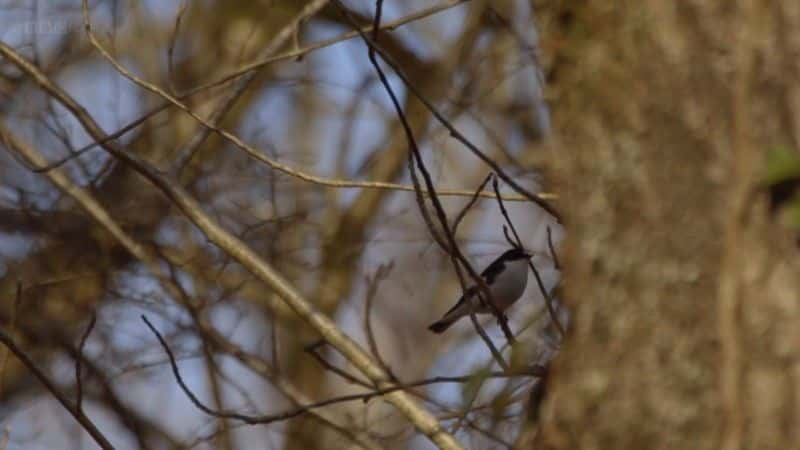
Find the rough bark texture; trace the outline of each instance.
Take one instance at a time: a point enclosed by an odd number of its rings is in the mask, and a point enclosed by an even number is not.
[[[563,2],[540,9],[545,54],[554,57],[546,64],[553,94],[555,139],[549,158],[569,236],[564,250],[565,298],[574,311],[573,328],[552,371],[537,448],[568,449],[718,448],[727,449],[799,448],[800,442],[800,326],[800,253],[793,232],[768,218],[766,197],[757,189],[768,148],[779,144],[796,148],[800,124],[798,87],[788,82],[798,76],[800,6],[797,2],[715,1]]]

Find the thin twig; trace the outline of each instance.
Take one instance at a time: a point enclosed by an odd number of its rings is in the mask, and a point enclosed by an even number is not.
[[[200,322],[197,330],[204,340],[208,340],[216,348],[230,355],[253,372],[272,384],[285,398],[298,407],[309,402],[303,394],[289,381],[285,378],[280,376],[276,366],[267,362],[263,357],[251,354],[208,325]],[[383,449],[372,438],[362,433],[355,432],[346,426],[338,424],[333,414],[323,411],[311,409],[310,413],[314,419],[324,426],[328,426],[360,447],[369,450],[378,450]]]
[[[114,448],[109,441],[88,417],[82,411],[73,406],[63,393],[61,392],[53,381],[49,379],[47,375],[41,371],[22,349],[18,347],[14,341],[4,330],[0,329],[0,340],[27,368],[45,387],[77,421],[95,441],[101,448],[113,450]]]
[[[182,1],[176,16],[175,22],[169,41],[167,55],[167,71],[168,87],[173,94],[176,93],[174,74],[174,50],[176,45],[181,23],[183,16],[187,9],[188,2]]]
[[[137,127],[153,116],[163,111],[172,105],[181,109],[197,120],[208,130],[216,132],[252,157],[289,176],[317,185],[333,188],[381,189],[398,191],[415,192],[414,187],[397,183],[374,181],[363,181],[329,178],[316,175],[291,167],[270,158],[232,134],[216,126],[218,116],[224,109],[219,109],[211,119],[207,120],[201,118],[182,102],[192,95],[212,87],[214,83],[196,87],[181,95],[173,96],[152,84],[141,80],[123,67],[94,39],[93,43],[121,74],[142,87],[158,95],[166,100],[163,104],[156,107],[138,119],[100,140],[96,140],[66,157],[33,170],[37,172],[46,172],[58,167],[92,149],[96,146],[109,143]],[[472,190],[454,189],[443,189],[437,194],[447,196],[473,196]],[[262,67],[259,63],[224,81],[226,82]],[[273,62],[296,56],[296,52],[290,52],[269,60]],[[526,201],[526,196],[508,195],[506,201]],[[188,149],[195,148],[201,140],[199,136],[186,145]],[[340,35],[338,42],[358,35],[358,32],[348,32],[346,37]],[[480,197],[493,198],[494,194],[490,192],[481,192]],[[325,46],[321,44],[317,47],[311,46],[304,48],[307,52]],[[552,194],[541,193],[540,198],[555,198]],[[234,98],[241,89],[236,89],[227,99]],[[396,21],[396,25],[382,28],[393,28],[403,23]],[[442,11],[441,4],[434,12]],[[430,194],[423,190],[425,196]],[[192,153],[188,150],[184,150],[188,154]],[[223,84],[218,80],[217,84]]]
[[[368,388],[373,387],[369,382],[364,381],[342,369],[335,366],[326,360],[322,355],[317,352],[317,349],[325,345],[325,341],[319,341],[308,346],[306,346],[305,351],[314,357],[323,367],[339,376],[345,380],[353,384]]]
[[[437,195],[432,178],[425,165],[415,138],[404,112],[397,98],[377,60],[374,46],[368,46],[368,58],[375,69],[381,82],[390,98],[403,128],[409,145],[409,149],[423,178],[439,222],[447,241],[446,245],[438,239],[436,240],[450,256],[462,286],[462,290],[466,293],[466,285],[459,265],[459,261],[464,265],[477,284],[481,285],[481,291],[478,295],[482,298],[484,294],[489,298],[488,302],[493,308],[499,321],[503,324],[506,319],[497,309],[491,298],[491,294],[485,282],[474,270],[460,251],[457,242],[450,229],[445,211]],[[481,337],[499,364],[504,370],[508,370],[508,365],[472,313],[472,322]],[[373,39],[378,38],[383,1],[377,0],[373,26]],[[418,190],[417,198],[423,217],[427,213],[424,201],[419,201],[421,197]],[[346,8],[337,0],[337,2],[349,21],[354,22]],[[513,336],[506,324],[503,328],[508,340],[513,342]],[[429,223],[430,219],[426,217],[426,221],[432,234],[436,235],[436,229]],[[367,39],[366,35],[354,25],[363,39]],[[418,188],[419,184],[415,179],[415,187]]]
[[[245,80],[224,102],[224,107],[220,109],[209,119],[205,119],[176,97],[171,95],[159,87],[138,77],[121,65],[102,45],[92,32],[87,0],[83,0],[85,28],[90,41],[95,48],[119,73],[141,87],[163,98],[187,114],[204,127],[204,131],[186,147],[192,152],[210,131],[215,133],[241,150],[250,157],[282,173],[309,183],[330,187],[343,188],[369,188],[408,191],[415,191],[415,187],[386,182],[365,182],[321,177],[292,167],[271,158],[261,151],[245,142],[241,138],[217,125],[221,116],[237,97],[252,78]],[[472,195],[472,191],[450,191],[450,195]],[[429,195],[435,195],[428,189],[424,194]],[[486,195],[493,197],[488,192]]]
[[[475,270],[460,250],[454,235],[450,230],[446,214],[437,194],[431,177],[426,168],[416,141],[400,104],[385,75],[377,62],[375,53],[381,51],[371,44],[375,39],[370,40],[358,27],[347,9],[339,0],[335,0],[344,13],[346,18],[367,44],[369,58],[379,76],[380,80],[391,99],[405,132],[411,152],[422,174],[439,221],[444,231],[448,241],[447,245],[436,239],[444,251],[449,254],[463,291],[468,290],[458,261],[465,267],[469,275],[479,288],[478,295],[482,303],[487,304],[496,317],[508,342],[513,343],[515,338],[508,325],[506,317],[500,312],[492,298],[491,293],[485,281]],[[496,357],[500,354],[479,324],[473,317],[472,323],[501,366],[507,368],[503,359]],[[416,180],[412,166],[411,173],[415,188],[418,192],[417,197],[420,209],[431,232],[435,235],[435,229],[432,225],[419,193],[419,184]],[[376,0],[376,13],[373,25],[373,33],[377,39],[382,5],[382,0]],[[381,53],[385,60],[385,54]]]
[[[527,198],[555,217],[560,222],[560,215],[553,207],[548,204],[544,198],[525,189],[510,176],[493,160],[462,134],[420,91],[409,79],[390,55],[378,46],[374,37],[371,39],[350,19],[352,25],[362,38],[371,51],[379,53],[386,64],[390,66],[408,89],[434,116],[449,132],[451,136],[463,144],[475,155],[491,168],[501,178],[520,194]],[[335,0],[346,13],[346,10],[339,0]]]
[[[469,201],[459,213],[453,223],[452,231],[455,236],[457,229],[461,222],[468,212],[477,201],[479,194],[485,187],[488,182],[492,179],[494,174],[490,172],[476,190],[474,194]]]
[[[308,413],[310,410],[338,403],[357,400],[366,401],[374,397],[383,395],[400,390],[407,390],[411,388],[430,384],[443,383],[462,383],[470,381],[475,376],[441,377],[435,377],[406,384],[396,385],[364,393],[341,396],[301,406],[294,409],[275,414],[258,416],[253,416],[227,411],[217,411],[202,403],[186,384],[180,373],[174,354],[161,334],[152,324],[146,316],[142,315],[142,319],[158,340],[161,346],[167,354],[173,374],[181,388],[190,400],[198,409],[211,416],[241,421],[248,424],[266,424],[285,420]],[[541,375],[538,367],[524,372],[496,372],[489,375],[498,378],[505,378],[517,376],[530,376],[537,377]]]
[[[22,300],[23,287],[21,282],[17,281],[16,286],[16,292],[15,299],[12,305],[11,312],[11,316],[9,321],[10,327],[10,333],[13,334],[16,332],[17,318],[17,313]],[[0,398],[4,398],[5,376],[10,350],[6,348],[2,355],[2,360],[0,360]]]
[[[156,425],[142,418],[136,413],[131,411],[121,403],[105,379],[85,356],[79,355],[76,348],[65,344],[68,339],[63,337],[56,340],[75,358],[82,358],[83,364],[100,384],[106,397],[111,401],[112,408],[125,424],[130,420],[134,431],[151,427],[174,447],[186,447],[177,444],[177,440],[167,434]],[[72,196],[86,208],[87,213],[109,229],[127,248],[132,244],[136,247],[142,247],[123,230],[114,231],[116,226],[115,222],[106,220],[109,216],[103,207],[97,203],[89,193],[71,183],[61,171],[55,170],[45,173],[66,194]],[[173,296],[182,299],[187,305],[191,304],[184,289],[177,279],[172,264],[168,265],[170,273],[166,274],[165,269],[147,254],[131,250],[134,254],[142,260],[152,273]],[[357,436],[345,427],[334,423],[332,415],[323,412],[312,411],[312,415],[322,424],[332,428],[365,449],[376,450],[382,448],[367,436]],[[0,121],[0,137],[8,146],[11,142],[15,150],[30,160],[30,164],[43,165],[45,161],[43,156],[30,146],[25,144],[3,128]],[[276,387],[296,404],[301,404],[297,399],[299,394],[289,383],[279,378],[272,380]],[[140,433],[135,433],[141,444],[144,436]],[[19,285],[18,303],[21,299],[22,286]],[[13,317],[14,309],[12,309],[12,318],[6,321],[15,325]],[[10,353],[5,347],[3,355]],[[157,255],[167,259],[167,255]],[[237,290],[236,286],[227,290]],[[239,357],[238,353],[233,355]]]
[[[537,283],[538,287],[544,298],[547,309],[552,321],[556,326],[562,338],[563,338],[565,334],[565,330],[560,321],[554,308],[552,304],[552,300],[544,285],[544,284],[538,271],[531,261],[529,261],[529,266],[533,272],[535,276]]]
[[[546,228],[547,233],[547,237],[548,247],[552,258],[554,262],[554,266],[557,270],[561,271],[561,266],[556,252],[554,248],[554,245],[552,240],[551,227],[548,225]]]
[[[537,282],[537,285],[545,301],[545,304],[551,319],[554,323],[562,338],[565,334],[565,330],[560,321],[552,304],[552,300],[544,284],[538,271],[531,260],[528,260],[528,264],[533,272]],[[493,183],[493,188],[498,198],[498,203],[504,218],[515,237],[517,246],[520,248],[524,247],[512,221],[503,203],[502,197],[499,197],[499,187],[496,178]],[[506,239],[510,241],[505,225],[503,228]]]
[[[82,407],[83,395],[82,370],[82,362],[84,358],[84,349],[89,336],[91,333],[96,323],[96,314],[92,313],[90,321],[84,333],[81,338],[77,351],[78,351],[78,358],[76,358],[75,365],[76,389],[77,390],[76,397],[76,409],[81,412],[83,411]]]
[[[498,202],[501,212],[506,222],[510,228],[513,234],[517,244],[516,246],[519,248],[524,248],[521,240],[512,221],[511,220],[507,210],[501,197]],[[494,192],[499,195],[499,186],[498,179],[496,178],[492,182]],[[504,233],[506,233],[506,237],[508,241],[507,231],[504,228]]]
[[[225,84],[270,64],[299,57],[316,50],[321,49],[357,37],[358,33],[354,31],[350,31],[331,38],[314,43],[307,46],[263,59],[246,65],[213,81],[195,87],[176,97],[181,100],[186,100],[194,95]],[[96,140],[79,149],[73,154],[56,161],[47,166],[38,169],[43,172],[54,169],[79,156],[86,152],[118,138],[134,129],[155,115],[167,109],[172,104],[166,101],[155,107],[137,119],[108,135],[102,140]],[[389,23],[384,24],[383,29],[392,30],[400,26],[425,18],[463,3],[468,0],[456,0],[422,10]],[[362,28],[366,31],[371,31],[371,26]]]
[[[339,328],[335,322],[321,312],[287,280],[240,239],[222,226],[205,212],[199,202],[181,186],[151,164],[134,153],[128,151],[116,142],[108,141],[102,146],[106,151],[143,177],[154,186],[204,234],[209,241],[217,246],[277,294],[287,306],[339,351],[355,367],[379,387],[388,387],[390,383],[385,373],[366,352]],[[84,107],[57,85],[35,65],[0,40],[0,54],[29,77],[44,91],[54,98],[78,120],[89,135],[97,141],[106,140],[107,136],[99,125]],[[422,433],[442,449],[459,449],[463,448],[453,436],[445,431],[434,416],[411,399],[406,393],[399,391],[387,395],[386,400],[393,405]]]
[[[215,131],[229,111],[232,110],[237,101],[254,81],[263,69],[259,69],[248,73],[240,79],[234,89],[221,101],[209,120],[210,126],[202,122],[199,130],[185,146],[177,152],[178,156],[173,166],[173,171],[178,177],[188,165],[212,131]],[[279,30],[262,51],[264,55],[268,56],[280,49],[292,35],[296,34],[304,20],[312,16],[322,9],[330,0],[315,0],[306,4],[301,10],[289,23]]]
[[[508,232],[508,226],[504,224],[502,227],[504,236],[508,244],[512,247],[519,247],[519,243],[514,241],[511,237]]]
[[[389,274],[394,266],[393,262],[388,264],[381,264],[372,278],[367,280],[367,292],[365,298],[364,327],[369,349],[375,359],[384,369],[393,381],[397,381],[397,377],[392,370],[381,354],[373,330],[371,319],[371,310],[380,284]]]

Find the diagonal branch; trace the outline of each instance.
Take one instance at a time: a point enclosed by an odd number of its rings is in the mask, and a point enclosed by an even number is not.
[[[81,338],[78,348],[78,358],[76,358],[75,366],[76,388],[76,408],[79,412],[83,411],[82,407],[83,397],[82,367],[82,363],[84,359],[84,354],[83,354],[86,343],[96,323],[97,317],[95,313],[92,313],[91,319],[86,329]]]
[[[213,81],[193,87],[177,97],[181,100],[186,100],[196,94],[230,82],[273,63],[291,59],[299,58],[313,51],[331,46],[358,36],[358,32],[350,31],[337,36],[314,43],[301,48],[289,51],[247,64],[236,70]],[[468,0],[451,0],[451,1],[425,9],[385,24],[382,29],[392,30],[403,25],[422,19],[461,4]],[[172,104],[169,102],[163,102],[140,117],[107,136],[105,140],[112,140],[120,137],[139,126],[155,115],[167,109]],[[90,150],[102,145],[106,141],[95,141],[77,150],[72,154],[54,162],[38,170],[45,172],[58,167]],[[369,31],[372,27],[364,27],[364,31]]]
[[[141,246],[112,220],[104,208],[94,198],[90,192],[75,185],[57,168],[44,174],[65,193],[71,196],[99,223],[114,233],[126,249],[139,258],[156,278],[160,280],[163,286],[177,298],[184,297],[184,303],[189,303],[186,292],[181,290],[180,284],[172,282],[162,267],[150,256],[137,250]],[[9,150],[13,150],[26,159],[28,164],[38,167],[45,162],[44,157],[35,149],[15,136],[0,121],[0,138]],[[97,379],[98,369],[90,364],[82,352],[86,338],[93,327],[90,322],[77,349],[65,345],[65,349],[73,355],[76,361],[77,397],[77,407],[79,411],[82,400],[82,374],[86,365]],[[132,415],[119,400],[108,383],[101,378],[100,381],[106,397],[111,401],[112,407],[123,419],[128,420],[135,434],[142,426],[142,419]],[[380,448],[376,444],[364,436],[355,436],[343,427],[333,423],[329,415],[310,410],[311,414],[325,425],[331,427],[363,448],[372,450]],[[300,394],[294,391],[291,384],[281,379],[272,379],[275,386],[288,396]],[[204,327],[204,337],[214,338],[215,345],[219,338]],[[177,442],[170,436],[159,430],[164,438],[171,442]],[[63,345],[67,339],[60,336],[55,340]],[[234,351],[234,356],[239,357],[239,351]],[[15,323],[12,316],[11,324]]]
[[[181,95],[174,96],[153,84],[138,78],[116,61],[102,46],[92,33],[87,13],[85,19],[91,42],[111,64],[124,76],[141,87],[163,98],[165,102],[146,113],[141,117],[101,140],[97,140],[57,161],[34,170],[38,172],[46,172],[58,167],[92,149],[98,145],[102,145],[125,134],[172,105],[184,111],[203,126],[203,131],[197,134],[181,151],[175,168],[179,172],[197,148],[205,139],[210,132],[215,132],[253,158],[287,175],[309,183],[332,188],[348,188],[379,189],[410,192],[415,192],[415,187],[397,183],[374,181],[361,181],[323,177],[294,168],[267,157],[264,153],[250,146],[234,135],[218,127],[219,119],[231,103],[247,85],[251,74],[270,63],[292,58],[308,52],[358,35],[358,31],[352,31],[335,38],[305,47],[302,52],[294,51],[275,56],[247,66],[231,74],[213,82],[196,87]],[[197,93],[243,76],[247,76],[223,102],[223,108],[219,108],[210,120],[203,119],[189,108],[183,101]],[[381,29],[392,29],[403,24],[438,12],[463,2],[462,0],[433,7],[386,25]],[[454,196],[471,196],[473,191],[460,189],[447,189],[439,191],[439,195]],[[525,201],[527,197],[516,195],[508,195],[506,201]],[[483,191],[479,195],[485,198],[494,198],[494,193]],[[555,198],[553,194],[541,193],[540,198]],[[366,27],[365,31],[373,28]]]
[[[114,141],[106,141],[103,147],[112,155],[133,169],[159,189],[177,208],[205,234],[208,239],[269,287],[300,317],[318,332],[350,362],[380,388],[392,386],[386,374],[357,343],[339,329],[335,322],[320,312],[286,280],[241,240],[225,229],[204,212],[201,206],[187,191],[149,163],[126,150]],[[85,108],[54,83],[35,66],[4,43],[0,41],[0,54],[29,76],[44,90],[75,116],[90,136],[97,141],[104,141],[107,136]],[[416,403],[403,391],[386,394],[386,399],[405,415],[414,426],[442,449],[458,449],[462,448],[452,435],[446,432],[435,417]]]
[[[76,408],[66,397],[49,377],[41,371],[22,349],[18,347],[12,338],[2,330],[0,330],[0,340],[28,369],[62,405],[79,423],[102,449],[113,450],[114,448],[105,436],[85,414],[82,409]]]
[[[542,196],[532,193],[518,183],[509,175],[493,160],[462,134],[420,91],[409,79],[391,57],[377,45],[375,37],[369,38],[350,18],[351,24],[371,51],[379,53],[383,60],[387,63],[403,82],[408,89],[436,118],[449,132],[451,136],[460,142],[482,161],[490,167],[494,172],[517,192],[536,204],[560,221],[560,215]],[[342,5],[340,0],[335,0],[346,13],[347,11]],[[380,27],[373,27],[376,32]]]
[[[208,126],[202,122],[200,129],[184,147],[178,151],[178,156],[172,171],[178,176],[183,171],[208,137],[216,128],[241,96],[255,79],[261,69],[250,71],[237,81],[235,88],[221,101],[209,121],[213,126]],[[306,5],[287,25],[283,27],[261,52],[266,55],[270,55],[282,47],[291,37],[297,33],[303,21],[314,15],[326,5],[330,0],[315,0]],[[84,14],[88,22],[87,2],[84,0]],[[170,97],[163,97],[175,105]]]
[[[555,309],[552,304],[552,300],[544,285],[543,281],[533,262],[529,259],[528,264],[534,274],[538,287],[545,301],[545,304],[551,319],[562,337],[565,335],[565,330],[560,322]],[[502,199],[499,195],[499,189],[497,179],[493,180],[493,188],[498,197],[498,203],[505,220],[511,229],[516,241],[516,247],[523,248],[522,242],[505,207]],[[514,244],[508,236],[506,226],[503,227],[506,238],[510,243]],[[548,228],[548,238],[549,236],[549,226]]]
[[[267,415],[256,416],[221,410],[215,410],[205,405],[187,385],[181,374],[174,354],[162,335],[153,325],[146,316],[142,315],[141,318],[156,337],[167,355],[174,377],[183,391],[194,405],[208,415],[219,418],[238,420],[251,425],[258,424],[267,424],[285,420],[311,412],[311,410],[339,403],[359,400],[365,402],[375,397],[384,395],[401,390],[406,390],[416,387],[442,383],[464,383],[473,380],[475,375],[455,376],[440,376],[392,386],[363,393],[345,395],[309,404],[302,405],[296,408],[279,413]],[[521,376],[540,377],[544,369],[540,367],[534,367],[526,371],[508,372],[496,372],[487,374],[485,378],[507,378]]]
[[[428,227],[437,242],[450,257],[464,292],[467,290],[466,282],[462,273],[460,263],[466,267],[469,274],[480,288],[479,296],[481,300],[489,304],[494,311],[509,342],[513,342],[513,338],[505,318],[496,307],[486,283],[477,273],[461,252],[450,226],[444,209],[437,195],[432,178],[425,165],[412,130],[396,96],[378,62],[374,48],[368,45],[368,57],[390,98],[405,132],[409,147],[409,166],[417,193],[418,205]],[[446,238],[447,242],[443,242],[428,215],[427,208],[419,190],[419,184],[411,162],[412,158],[416,162],[416,166],[422,174],[436,213],[437,218]],[[478,322],[473,312],[470,318],[478,333],[499,365],[505,370],[509,368],[502,356]],[[373,39],[378,38],[383,0],[376,0],[376,11],[373,24]],[[337,0],[349,21],[353,22],[346,8]],[[362,38],[366,39],[366,35],[359,31]]]

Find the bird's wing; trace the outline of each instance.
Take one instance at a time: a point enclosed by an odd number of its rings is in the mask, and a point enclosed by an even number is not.
[[[467,289],[465,293],[454,306],[443,315],[443,317],[446,317],[457,310],[464,305],[465,302],[469,301],[478,291],[478,286],[472,286]]]
[[[502,259],[498,258],[482,271],[480,275],[486,282],[487,284],[491,285],[497,276],[502,272],[505,267],[505,265]],[[467,289],[465,293],[453,307],[445,313],[443,317],[447,317],[459,309],[468,301],[480,291],[478,286],[473,285]]]
[[[485,279],[486,283],[491,285],[494,281],[497,276],[502,272],[505,266],[504,261],[499,258],[493,262],[481,272],[481,276]]]

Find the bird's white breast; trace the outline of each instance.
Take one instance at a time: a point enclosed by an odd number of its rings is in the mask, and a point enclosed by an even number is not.
[[[492,295],[499,309],[503,310],[507,308],[517,300],[524,292],[527,284],[528,270],[528,260],[522,259],[505,263],[505,270],[499,274],[490,287]]]

